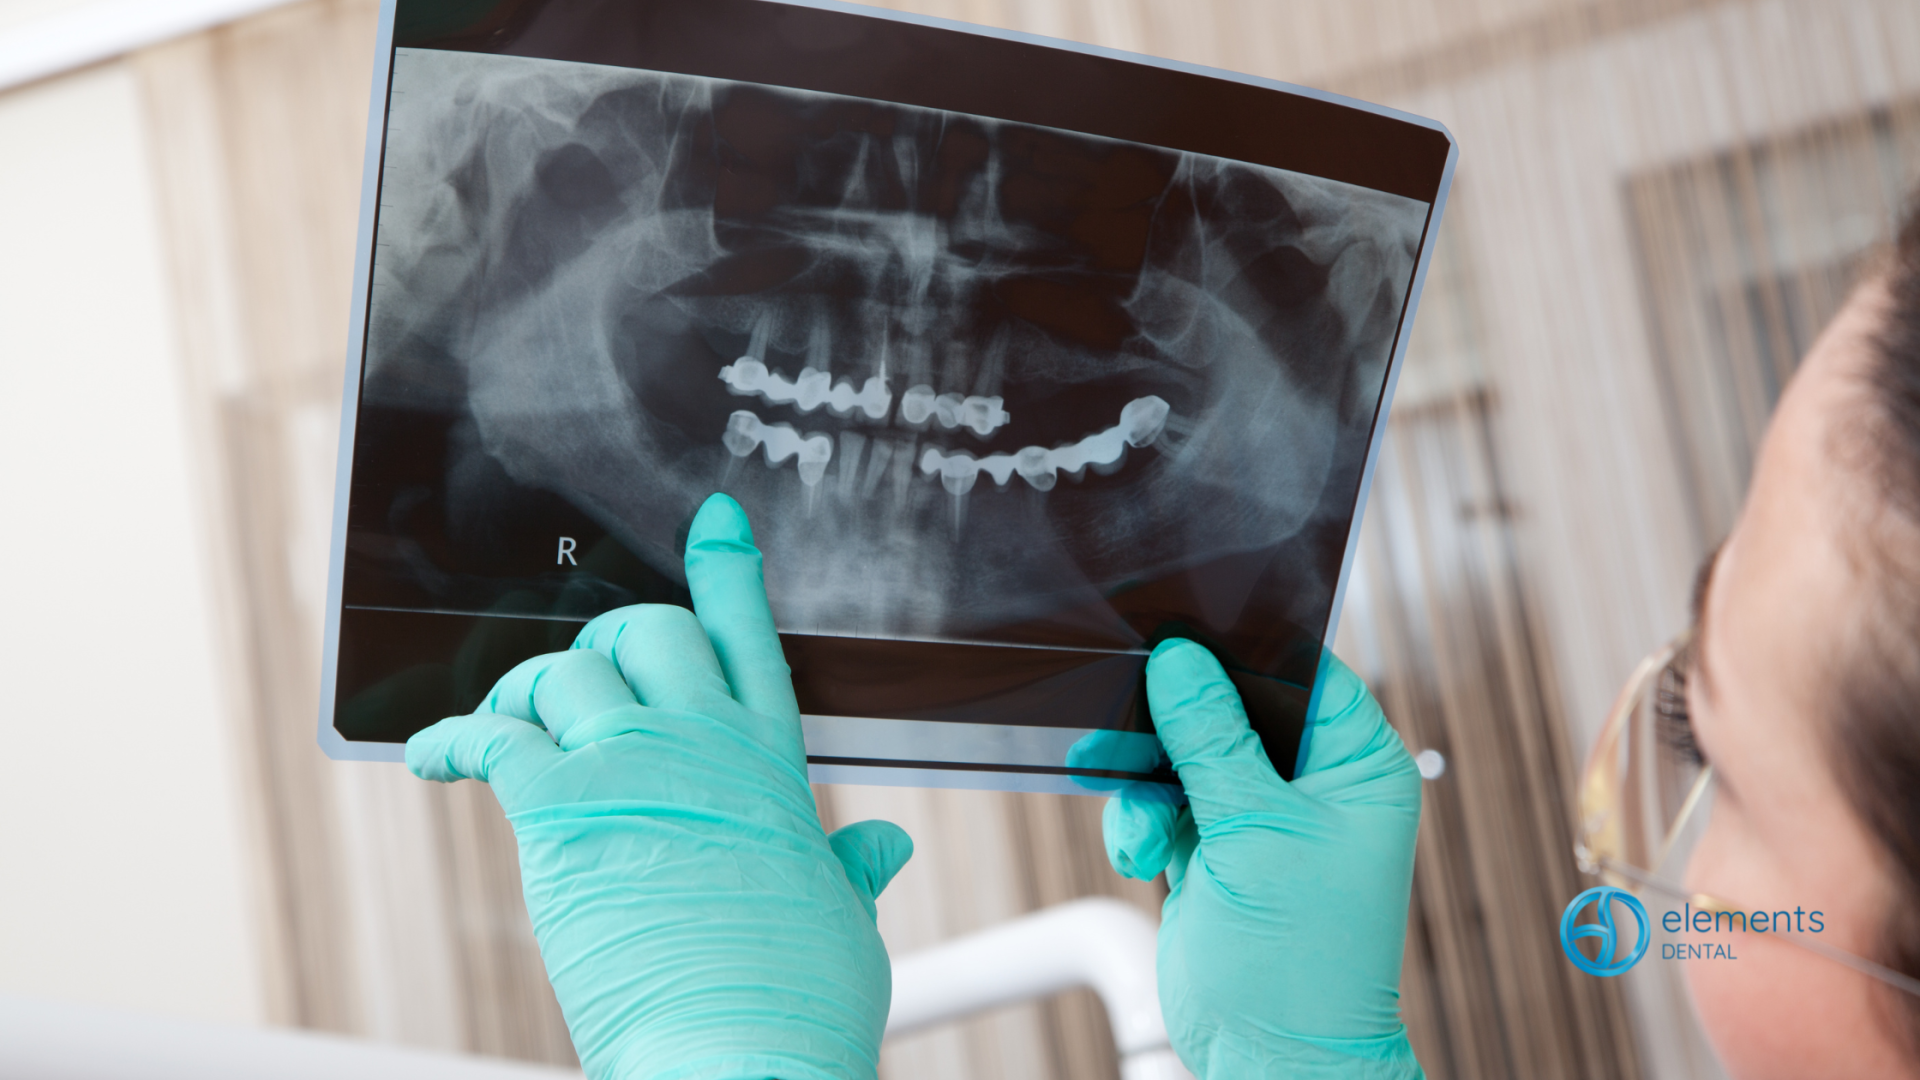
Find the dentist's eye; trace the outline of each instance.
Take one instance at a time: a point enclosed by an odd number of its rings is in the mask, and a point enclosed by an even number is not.
[[[1692,651],[1690,647],[1676,654],[1658,676],[1652,703],[1656,727],[1662,744],[1681,758],[1696,766],[1705,765],[1705,756],[1698,743],[1689,710],[1687,698],[1688,673],[1692,663]]]

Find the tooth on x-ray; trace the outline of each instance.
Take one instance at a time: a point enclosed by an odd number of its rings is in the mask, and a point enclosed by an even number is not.
[[[854,431],[842,431],[839,436],[840,448],[838,457],[839,465],[837,491],[838,496],[844,499],[852,495],[855,482],[866,440],[864,436]]]
[[[1144,448],[1153,444],[1167,427],[1171,411],[1168,402],[1155,395],[1149,395],[1130,402],[1123,407],[1118,427],[1127,444],[1135,448]]]
[[[936,395],[931,385],[915,385],[902,394],[901,417],[906,423],[918,427],[926,424],[930,418],[949,429],[966,427],[985,438],[1010,420],[1010,414],[1003,408],[1004,400],[998,396],[962,396],[952,393]]]
[[[873,420],[883,419],[891,408],[892,394],[881,377],[869,377],[858,391],[849,380],[833,383],[827,371],[812,368],[804,369],[796,380],[789,381],[757,359],[747,355],[720,369],[719,377],[737,394],[758,396],[773,404],[792,404],[803,413],[812,412],[824,404],[837,416],[848,416],[857,409]]]
[[[1037,490],[1046,491],[1055,486],[1059,470],[1077,474],[1087,466],[1113,466],[1122,460],[1126,447],[1144,448],[1153,444],[1166,429],[1171,410],[1167,402],[1154,394],[1133,400],[1123,407],[1118,425],[1088,436],[1073,444],[1052,449],[1029,446],[1012,455],[996,453],[980,459],[963,450],[951,455],[929,446],[921,456],[919,467],[924,475],[940,477],[943,486],[954,495],[964,494],[972,488],[980,472],[991,474],[997,486],[1005,487],[1016,472]]]
[[[893,452],[892,445],[883,441],[875,441],[867,465],[866,474],[861,483],[861,498],[870,498],[876,490],[884,474]]]
[[[789,424],[766,424],[751,411],[739,410],[730,415],[722,441],[727,450],[736,457],[749,457],[756,448],[763,446],[768,467],[777,467],[789,457],[797,457],[797,467],[801,481],[810,488],[823,478],[833,454],[833,441],[823,434],[801,435]]]

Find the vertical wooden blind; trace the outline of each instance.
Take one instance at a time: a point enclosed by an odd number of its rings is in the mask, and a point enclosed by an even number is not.
[[[914,0],[913,10],[1167,55],[1355,94],[1443,119],[1461,140],[1462,166],[1369,510],[1338,647],[1369,680],[1412,749],[1435,751],[1447,768],[1427,784],[1403,991],[1407,1023],[1430,1076],[1463,1078],[1713,1076],[1668,965],[1601,982],[1566,965],[1553,930],[1561,907],[1582,885],[1569,855],[1571,773],[1613,688],[1638,656],[1679,626],[1691,567],[1731,522],[1779,386],[1867,259],[1920,164],[1920,5],[1900,0]],[[136,56],[149,104],[149,139],[220,544],[236,676],[245,683],[267,969],[278,1021],[563,1064],[572,1054],[522,910],[512,836],[484,787],[422,785],[396,767],[325,762],[312,742],[328,520],[376,5],[370,0],[311,0]],[[1156,911],[1160,888],[1121,881],[1104,865],[1096,799],[847,787],[818,792],[829,822],[889,816],[915,835],[917,857],[882,903],[882,930],[897,953],[1079,895],[1116,894]],[[1117,1074],[1099,1006],[1085,994],[994,1015],[890,1045],[882,1069],[894,1078],[1093,1079]]]
[[[1402,988],[1405,1018],[1429,1077],[1634,1077],[1639,1066],[1616,985],[1581,974],[1564,960],[1557,937],[1557,910],[1583,887],[1568,849],[1573,819],[1567,808],[1572,760],[1551,659],[1520,559],[1515,525],[1523,507],[1505,476],[1496,418],[1502,400],[1487,380],[1483,314],[1462,229],[1444,227],[1363,525],[1362,547],[1344,612],[1337,650],[1365,676],[1411,750],[1429,755],[1421,831]]]

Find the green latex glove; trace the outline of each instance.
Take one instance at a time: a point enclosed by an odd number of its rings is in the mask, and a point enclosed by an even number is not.
[[[1294,782],[1280,780],[1249,725],[1241,700],[1217,660],[1201,646],[1175,639],[1156,648],[1146,667],[1147,694],[1157,731],[1189,797],[1187,807],[1117,797],[1105,807],[1104,830],[1110,859],[1121,874],[1147,880],[1165,869],[1170,883],[1157,948],[1159,993],[1173,1049],[1200,1080],[1268,1077],[1402,1080],[1422,1075],[1400,1020],[1398,990],[1421,798],[1418,770],[1361,680],[1328,651],[1319,676],[1323,687]]]
[[[701,507],[687,539],[686,571],[695,609],[643,604],[603,614],[583,628],[572,650],[531,659],[504,676],[477,714],[443,720],[409,740],[406,760],[416,775],[433,780],[479,779],[490,783],[517,837],[526,903],[545,964],[587,1075],[622,1080],[840,1080],[874,1076],[891,993],[889,960],[875,925],[875,898],[912,853],[909,837],[890,822],[863,822],[825,835],[809,790],[798,707],[763,588],[760,557],[740,506],[718,494]]]

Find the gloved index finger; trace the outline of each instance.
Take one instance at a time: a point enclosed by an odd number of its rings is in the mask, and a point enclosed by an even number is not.
[[[1156,731],[1184,787],[1196,822],[1203,827],[1232,814],[1272,807],[1275,797],[1283,797],[1288,787],[1268,761],[1258,736],[1253,732],[1240,696],[1221,665],[1206,649],[1190,641],[1175,639],[1161,643],[1149,658],[1146,670],[1146,691]]]
[[[492,785],[501,804],[510,813],[516,813],[529,789],[527,782],[562,753],[547,732],[521,719],[487,712],[448,718],[410,736],[404,751],[409,769],[422,779],[444,782],[473,778]]]
[[[721,493],[710,496],[696,515],[688,536],[685,559],[686,573],[696,615],[706,631],[736,701],[761,714],[798,725],[799,712],[790,674],[768,603],[764,584],[761,551],[755,546],[745,511],[731,498]]]

